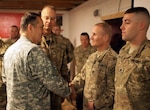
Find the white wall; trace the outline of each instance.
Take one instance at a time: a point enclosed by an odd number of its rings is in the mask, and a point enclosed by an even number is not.
[[[150,0],[135,0],[134,3],[134,7],[138,6],[142,6],[148,9],[150,14]],[[150,39],[150,26],[147,34],[148,39]]]

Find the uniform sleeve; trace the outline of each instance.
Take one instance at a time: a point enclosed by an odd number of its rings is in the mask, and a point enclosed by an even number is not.
[[[70,75],[68,70],[67,61],[67,56],[68,56],[66,52],[64,51],[63,50],[63,55],[61,59],[62,59],[62,64],[60,65],[61,67],[61,74],[64,79],[68,82],[70,82]]]
[[[62,97],[66,97],[66,96],[70,95],[70,88],[68,87],[68,83],[62,78],[60,74],[58,74],[58,72],[56,68],[51,62],[42,50],[43,49],[38,48],[34,48],[29,52],[27,60],[27,65],[29,68],[30,74],[27,76],[33,80],[39,80],[43,85],[44,86],[49,90],[54,93]]]
[[[86,75],[85,73],[87,72],[85,72],[86,68],[86,63],[81,70],[81,72],[77,74],[74,78],[71,83],[75,85],[75,87],[81,86],[84,87],[84,83]]]
[[[68,44],[66,52],[67,54],[67,60],[68,62],[67,63],[71,62],[74,56],[73,51],[74,51],[74,47],[70,41],[68,39],[67,41],[68,43],[66,44]]]

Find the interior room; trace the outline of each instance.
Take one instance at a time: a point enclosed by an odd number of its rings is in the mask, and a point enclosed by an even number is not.
[[[43,110],[51,110],[77,110],[78,106],[88,108],[88,110],[99,110],[103,109],[111,110],[116,107],[114,110],[121,110],[122,108],[125,110],[145,110],[150,109],[149,91],[150,75],[150,47],[149,42],[150,38],[149,17],[148,13],[146,9],[150,12],[150,0],[0,0],[0,78],[0,110],[12,110],[23,110],[22,107],[25,110]],[[131,14],[130,13],[124,14],[126,10],[133,7],[145,7],[145,8],[138,8],[142,12]],[[12,44],[9,30],[14,28],[18,36]],[[27,15],[26,21],[23,21],[22,25],[20,26],[20,22],[22,17],[27,12],[35,12]],[[83,85],[78,98],[76,93],[80,87],[82,83]],[[56,25],[58,33],[51,32]],[[106,22],[106,24],[100,25],[94,25],[102,22]],[[127,32],[123,32],[122,26],[123,28],[127,28]],[[63,108],[64,107],[68,107],[68,104],[73,109]],[[44,5],[52,5],[47,7],[43,9]],[[81,66],[78,72],[77,66]],[[127,15],[129,19],[124,20]],[[93,42],[94,46],[89,44]],[[140,19],[144,16],[144,20]],[[21,26],[20,33],[18,32]],[[96,36],[96,38],[91,39]]]

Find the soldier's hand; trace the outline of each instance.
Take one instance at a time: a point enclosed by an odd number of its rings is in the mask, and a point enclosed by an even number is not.
[[[93,101],[89,101],[91,102],[88,102],[87,107],[88,105],[88,110],[94,110],[94,105]]]

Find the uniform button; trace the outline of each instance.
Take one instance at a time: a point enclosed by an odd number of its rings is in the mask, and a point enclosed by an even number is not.
[[[120,73],[123,73],[123,70],[125,69],[121,68],[119,70]]]

